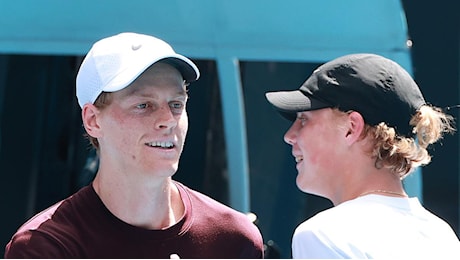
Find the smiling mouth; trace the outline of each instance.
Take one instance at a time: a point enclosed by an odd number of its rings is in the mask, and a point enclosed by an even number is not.
[[[167,141],[163,142],[158,141],[154,142],[146,143],[146,145],[151,147],[158,148],[167,149],[171,149],[175,147],[174,143],[172,142]]]
[[[302,161],[303,161],[303,156],[296,156],[295,159],[296,163],[298,163]]]

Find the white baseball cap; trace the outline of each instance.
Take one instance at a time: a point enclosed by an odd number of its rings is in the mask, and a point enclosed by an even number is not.
[[[191,82],[195,81],[199,78],[200,73],[196,65],[186,57],[176,53],[170,45],[164,41],[155,37],[148,35],[129,32],[125,32],[99,40],[92,47],[84,59],[81,65],[76,78],[76,95],[81,108],[87,103],[93,103],[102,92],[113,92],[118,91],[126,87],[131,83],[143,72],[154,63],[163,60],[176,67],[181,73],[186,82]]]

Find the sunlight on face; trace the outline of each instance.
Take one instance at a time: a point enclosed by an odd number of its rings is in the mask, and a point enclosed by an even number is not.
[[[128,87],[112,94],[113,100],[109,106],[101,112],[101,127],[103,127],[103,135],[99,141],[101,145],[101,158],[110,158],[111,163],[127,171],[141,172],[161,176],[171,176],[176,172],[180,156],[182,152],[188,127],[188,120],[186,110],[187,95],[182,75],[173,67],[164,63],[156,63],[148,69]]]
[[[338,124],[337,113],[329,108],[312,111],[299,112],[297,118],[285,135],[285,141],[292,146],[292,153],[297,163],[296,167],[298,171],[296,182],[299,189],[305,192],[318,195],[324,195],[325,191],[329,188],[329,183],[335,178],[340,169],[336,169],[337,161],[341,159],[337,152],[339,148],[338,146],[342,133],[340,125]]]

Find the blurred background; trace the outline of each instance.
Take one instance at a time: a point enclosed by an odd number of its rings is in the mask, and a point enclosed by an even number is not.
[[[16,229],[31,216],[68,196],[91,181],[97,168],[94,152],[84,138],[74,87],[76,73],[85,54],[95,40],[124,31],[133,31],[155,35],[167,41],[179,52],[193,59],[201,70],[202,78],[190,86],[190,100],[188,106],[190,127],[179,170],[174,178],[244,213],[253,212],[257,217],[256,223],[272,253],[266,256],[274,258],[290,258],[291,236],[296,226],[319,211],[332,206],[328,200],[299,192],[295,184],[296,170],[289,146],[281,139],[290,124],[277,114],[265,100],[264,93],[271,90],[298,88],[315,68],[329,59],[352,52],[375,52],[393,59],[412,73],[427,100],[436,106],[445,107],[460,104],[459,83],[460,18],[457,14],[460,4],[455,1],[338,0],[234,1],[214,0],[114,1],[3,0],[0,4],[0,203],[3,210],[0,219],[0,254]],[[407,180],[406,187],[412,195],[420,197],[426,207],[447,221],[459,235],[459,137],[457,133],[446,137],[430,150],[433,156],[432,163],[417,172]],[[449,112],[458,119],[458,109]]]

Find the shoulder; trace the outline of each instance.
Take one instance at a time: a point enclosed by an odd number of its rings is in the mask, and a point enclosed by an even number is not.
[[[21,226],[12,237],[6,247],[5,253],[5,257],[12,258],[60,258],[67,257],[64,249],[78,240],[77,236],[79,227],[74,220],[79,218],[78,214],[82,212],[75,207],[79,202],[82,192],[80,191],[75,194],[63,200],[58,202],[46,209],[36,214]]]
[[[254,226],[254,225],[249,219],[246,215],[202,193],[192,189],[180,183],[177,183],[182,196],[185,201],[187,198],[190,203],[191,209],[194,215],[199,214],[210,221],[214,219],[220,222],[238,222],[243,225],[247,225]]]
[[[318,213],[314,216],[304,222],[297,227],[295,233],[311,232],[319,234],[326,235],[329,233],[336,235],[341,231],[345,233],[350,232],[346,235],[349,237],[354,234],[358,235],[358,231],[363,233],[368,232],[367,226],[374,228],[374,223],[386,223],[393,217],[397,217],[401,215],[400,210],[405,211],[409,206],[401,204],[396,204],[391,199],[386,201],[387,198],[369,196],[347,201],[341,204]],[[358,230],[356,230],[356,227],[362,227]]]
[[[54,257],[62,258],[60,242],[57,238],[64,234],[58,226],[50,223],[54,222],[53,215],[62,203],[62,201],[41,212],[36,215],[20,227],[10,240],[6,247],[5,254],[5,258],[56,258]]]
[[[237,240],[243,243],[247,243],[261,250],[263,249],[263,242],[261,234],[257,226],[250,220],[248,216],[206,195],[192,189],[182,184],[178,183],[177,184],[184,200],[189,200],[190,206],[190,213],[194,220],[193,225],[193,229],[211,233],[219,234],[223,238]],[[187,195],[187,199],[183,197]]]
[[[72,221],[77,218],[78,215],[83,213],[81,209],[84,204],[89,204],[87,198],[90,191],[89,187],[85,187],[72,195],[66,198],[43,210],[35,215],[26,222],[18,229],[17,234],[26,231],[35,230],[39,231],[50,230],[48,231],[54,230],[55,231],[63,228],[63,226],[72,225]]]
[[[367,257],[358,250],[349,250],[354,247],[355,237],[361,237],[368,238],[369,236],[366,231],[371,232],[373,230],[367,228],[366,218],[369,218],[362,212],[367,212],[366,205],[359,201],[350,201],[320,212],[302,223],[295,229],[292,240],[292,253],[294,258],[363,258]]]
[[[458,240],[452,230],[439,227],[447,224],[426,211],[416,199],[409,199],[395,198],[376,195],[371,195],[349,201],[320,213],[302,223],[296,228],[293,238],[292,247],[294,256],[304,258],[334,258],[338,257],[355,258],[365,258],[370,256],[380,258],[393,258],[397,256],[406,256],[407,252],[413,256],[417,254],[427,256],[435,251],[431,250],[436,246],[435,252],[444,251],[449,251],[458,246]],[[391,251],[385,250],[383,244],[394,249]],[[408,245],[406,241],[414,241]]]
[[[190,188],[183,184],[175,182],[177,185],[184,200],[188,198],[191,203],[191,205],[195,213],[198,210],[206,210],[210,213],[219,214],[227,214],[232,217],[241,218],[248,218],[244,214],[206,195],[202,193]]]
[[[5,248],[5,258],[65,258],[70,257],[63,251],[63,247],[59,241],[54,238],[49,234],[45,233],[35,230],[24,230],[15,234]]]

